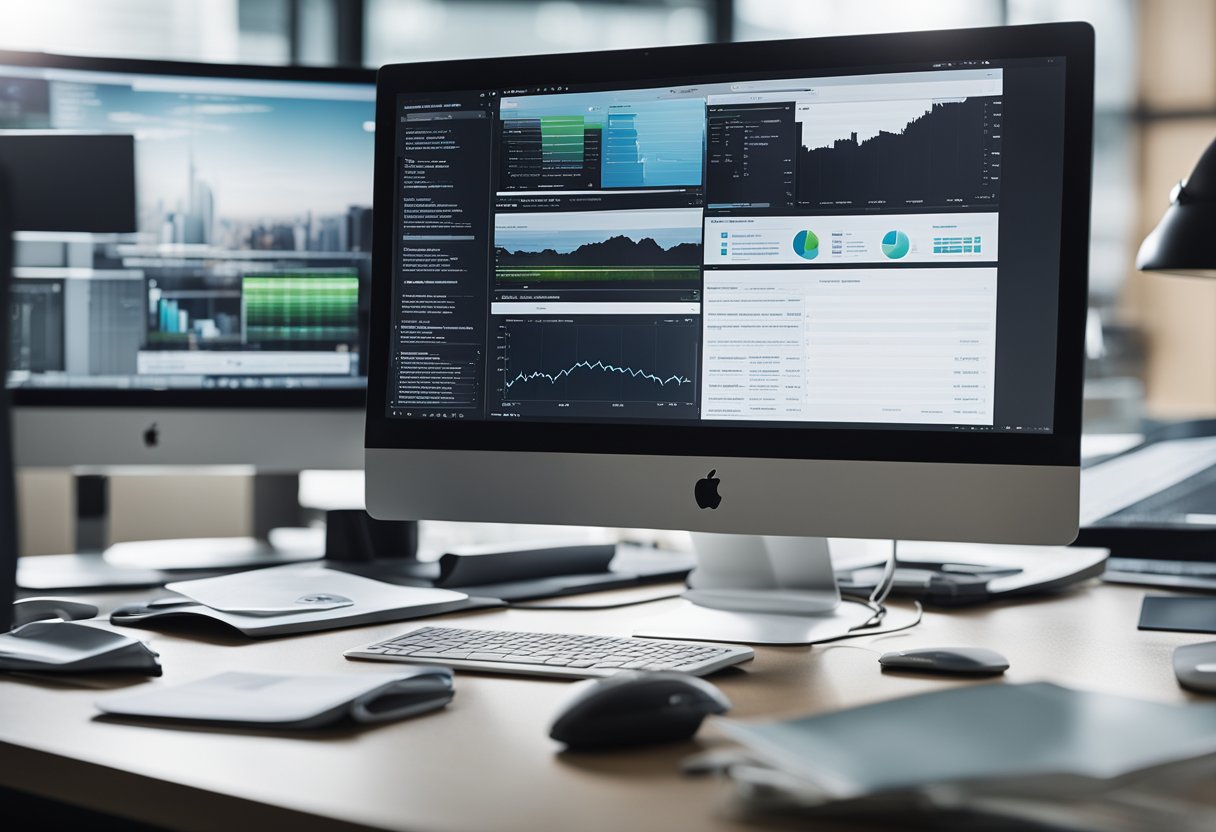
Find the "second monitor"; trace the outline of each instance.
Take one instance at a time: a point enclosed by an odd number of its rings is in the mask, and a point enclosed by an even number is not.
[[[163,466],[243,466],[258,471],[253,502],[256,541],[208,541],[200,551],[179,546],[127,547],[123,563],[156,568],[263,560],[270,527],[300,524],[295,473],[308,468],[360,469],[370,251],[375,72],[369,70],[234,66],[0,52],[0,129],[11,144],[36,158],[70,137],[107,137],[128,143],[125,164],[89,158],[101,171],[62,166],[41,183],[15,250],[9,383],[13,393],[16,464],[22,467],[68,467],[89,474]],[[103,479],[77,477],[78,551],[105,547],[106,490]],[[41,586],[146,579],[134,574],[61,574],[59,561],[39,559],[40,577],[23,568],[23,579]],[[98,223],[117,203],[135,226]]]
[[[135,233],[94,233],[51,205],[40,231],[20,234],[15,252],[14,321],[8,381],[14,395],[18,466],[252,465],[263,471],[360,467],[359,419],[365,383],[367,286],[370,274],[374,72],[363,70],[228,66],[0,52],[0,130],[36,144],[40,135],[98,133],[135,138],[135,166],[123,188],[134,195],[138,219]],[[50,183],[46,197],[87,206],[90,200],[113,201],[106,180]]]

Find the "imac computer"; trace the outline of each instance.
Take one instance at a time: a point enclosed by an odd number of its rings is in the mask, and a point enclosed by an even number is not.
[[[113,134],[134,142],[134,165],[125,188],[134,195],[135,231],[118,234],[75,224],[75,206],[114,199],[109,168],[71,182],[53,180],[38,195],[45,203],[38,230],[17,233],[14,256],[8,383],[14,406],[14,454],[17,467],[68,467],[78,472],[79,548],[101,548],[105,506],[104,482],[93,474],[170,466],[239,466],[256,472],[254,517],[260,535],[297,509],[294,476],[303,469],[360,469],[370,255],[375,76],[371,70],[236,66],[104,59],[0,51],[0,137]],[[157,554],[172,559],[172,547],[160,547]]]
[[[365,469],[368,512],[384,519],[442,519],[690,529],[700,562],[689,581],[709,606],[774,611],[763,599],[773,587],[788,590],[779,611],[814,612],[835,604],[835,585],[816,537],[1060,544],[1077,534],[1083,326],[1086,305],[1094,38],[1087,24],[1049,25],[386,66],[378,77],[372,303]]]

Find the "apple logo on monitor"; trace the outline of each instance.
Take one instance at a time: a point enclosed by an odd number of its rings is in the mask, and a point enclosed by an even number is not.
[[[143,433],[143,441],[146,447],[157,447],[159,439],[159,432],[157,423],[152,423]]]
[[[716,468],[709,472],[707,476],[697,481],[694,490],[694,495],[697,505],[702,509],[717,509],[722,499],[717,489],[721,479],[716,477]]]

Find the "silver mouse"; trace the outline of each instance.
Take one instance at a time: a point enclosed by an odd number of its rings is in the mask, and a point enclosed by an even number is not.
[[[1009,667],[1008,659],[994,650],[978,647],[928,647],[883,653],[878,660],[884,669],[907,670],[950,674],[995,675],[1002,673]]]

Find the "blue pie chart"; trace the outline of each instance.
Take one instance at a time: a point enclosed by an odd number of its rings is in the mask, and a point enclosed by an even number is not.
[[[897,230],[893,230],[886,233],[882,239],[881,244],[882,251],[885,256],[890,259],[899,259],[907,255],[910,249],[910,242],[908,236],[904,232]]]

